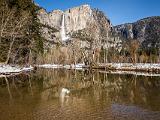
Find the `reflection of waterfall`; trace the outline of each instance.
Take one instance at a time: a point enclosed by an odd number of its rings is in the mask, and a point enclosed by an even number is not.
[[[70,97],[66,95],[70,93],[70,91],[68,89],[64,88],[62,88],[60,95],[61,106],[63,106],[65,102],[66,103],[68,101],[67,97]]]
[[[65,41],[69,39],[69,38],[70,37],[66,36],[65,25],[65,15],[63,14],[62,20],[61,31],[61,35],[62,41]]]

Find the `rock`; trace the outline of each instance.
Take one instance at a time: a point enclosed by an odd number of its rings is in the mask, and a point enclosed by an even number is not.
[[[38,16],[39,19],[42,24],[46,25],[46,28],[42,28],[43,30],[42,29],[44,35],[43,35],[46,39],[52,41],[50,40],[54,38],[52,37],[51,37],[53,33],[48,31],[49,27],[54,28],[56,28],[60,33],[62,22],[62,18],[64,13],[65,23],[65,30],[66,34],[71,35],[79,30],[81,30],[89,28],[92,23],[95,24],[95,28],[94,29],[97,40],[102,38],[102,35],[107,35],[110,30],[111,26],[110,20],[100,11],[96,9],[90,9],[92,8],[88,5],[83,5],[81,6],[72,8],[65,11],[64,12],[60,10],[55,10],[49,13],[48,13],[43,9],[40,10]],[[61,39],[60,36],[56,35],[58,36],[55,35],[56,38]]]
[[[44,46],[46,51],[52,51],[53,47],[61,47],[65,47],[66,49],[62,51],[61,48],[57,48],[59,49],[55,57],[56,61],[67,61],[66,63],[83,62],[85,58],[92,59],[88,57],[95,56],[98,62],[100,54],[106,50],[110,51],[114,50],[119,55],[124,47],[125,51],[128,48],[126,48],[132,40],[137,40],[139,47],[148,49],[148,47],[150,51],[155,51],[157,52],[160,47],[160,17],[153,17],[145,18],[133,23],[122,24],[122,25],[113,26],[109,18],[105,16],[103,12],[97,9],[93,9],[88,5],[84,5],[72,8],[65,11],[58,10],[54,10],[48,14],[43,8],[38,13],[38,17],[43,25],[41,29],[42,36],[46,39],[44,42]],[[95,51],[99,51],[98,53]],[[52,56],[54,55],[49,55]]]
[[[124,37],[126,39],[135,39],[139,41],[143,47],[147,48],[148,47],[160,47],[160,17],[156,16],[158,17],[150,17],[139,20],[137,22],[124,24],[122,25],[114,26],[114,32],[120,36]]]
[[[73,32],[76,31],[81,30],[87,27],[87,24],[88,22],[93,20],[92,11],[92,10],[89,5],[83,5],[79,7],[76,7],[69,9],[64,12],[65,16],[65,24],[67,33]]]
[[[49,19],[50,21],[49,26],[55,27],[56,28],[59,30],[60,30],[62,22],[62,19],[63,11],[59,10],[53,10],[52,12],[48,13]]]

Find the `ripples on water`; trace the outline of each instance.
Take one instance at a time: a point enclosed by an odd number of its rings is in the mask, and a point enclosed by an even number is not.
[[[131,75],[124,75],[101,73],[98,71],[80,71],[60,69],[38,69],[37,71],[33,71],[30,73],[28,73],[7,77],[6,78],[2,77],[0,79],[0,120],[160,120],[160,77],[150,77]],[[71,91],[66,93],[61,92],[65,89]]]

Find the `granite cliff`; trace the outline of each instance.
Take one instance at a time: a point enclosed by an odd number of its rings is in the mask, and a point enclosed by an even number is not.
[[[114,32],[120,36],[121,36],[125,39],[127,40],[130,39],[135,39],[139,41],[141,43],[142,47],[147,48],[160,47],[160,17],[158,16],[154,16],[156,17],[150,17],[139,20],[137,22],[124,24],[116,26],[114,26]]]
[[[65,11],[57,10],[53,10],[52,12],[48,13],[43,9],[39,10],[38,13],[38,17],[40,21],[42,24],[41,31],[42,35],[47,41],[44,42],[44,46],[47,54],[48,52],[52,50],[58,45],[60,49],[60,54],[61,52],[64,54],[70,56],[74,54],[80,54],[75,58],[74,58],[76,62],[82,62],[81,57],[85,58],[84,55],[85,54],[85,56],[89,56],[89,51],[99,51],[103,45],[103,47],[109,47],[105,44],[114,39],[109,40],[109,34],[111,30],[112,25],[109,19],[105,16],[103,12],[97,9],[93,9],[88,5],[83,5],[81,6],[72,8]],[[82,54],[82,49],[86,52]],[[65,58],[65,59],[69,59],[71,58],[66,57]],[[114,43],[113,41],[112,44]],[[77,50],[72,50],[75,49]]]
[[[83,30],[90,27],[91,24],[94,24],[94,31],[95,29],[97,39],[99,39],[103,33],[107,35],[110,30],[111,26],[110,20],[100,11],[95,9],[90,9],[92,8],[88,5],[83,5],[81,6],[72,8],[65,11],[57,10],[53,10],[52,12],[48,13],[43,9],[39,10],[38,13],[38,17],[41,23],[44,25],[42,29],[42,32],[44,36],[47,40],[54,41],[57,39],[60,41],[64,41],[61,32],[63,31],[63,32],[65,31],[65,35],[72,39],[73,32],[74,33],[80,31],[78,30]],[[50,29],[48,28],[54,28],[58,31],[56,32],[50,32]],[[63,27],[63,22],[64,22],[64,26]],[[64,31],[61,29],[63,28],[64,30]]]
[[[86,58],[89,59],[96,59],[95,62],[107,62],[109,59],[109,62],[118,62],[120,57],[127,57],[127,61],[124,58],[123,62],[129,62],[137,61],[132,59],[135,53],[140,57],[144,53],[149,56],[145,62],[150,62],[149,60],[151,56],[149,55],[154,54],[155,56],[159,55],[160,41],[160,17],[150,17],[139,20],[134,23],[129,23],[121,25],[113,26],[109,18],[105,16],[103,12],[97,9],[93,9],[88,5],[84,5],[72,8],[65,11],[58,10],[54,10],[48,14],[44,9],[38,10],[38,17],[43,26],[41,29],[42,36],[47,40],[44,43],[44,47],[46,51],[46,55],[48,52],[51,56],[55,56],[58,58],[54,61],[59,62],[59,58],[63,58],[63,62],[67,60],[68,61],[80,62],[84,62]],[[53,55],[47,51],[58,51],[54,49],[58,45],[60,50],[58,50],[59,56]],[[74,56],[77,55],[76,57],[72,58],[74,60],[71,60],[71,56]],[[135,49],[136,47],[136,51],[134,51],[129,49]],[[115,59],[119,59],[115,61]],[[144,62],[143,60],[140,61]],[[114,56],[113,54],[114,51]],[[55,60],[50,60],[53,61]]]

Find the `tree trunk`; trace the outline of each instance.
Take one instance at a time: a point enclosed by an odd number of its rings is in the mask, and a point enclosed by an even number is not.
[[[6,58],[5,64],[8,64],[10,58],[11,52],[15,39],[16,38],[13,38],[11,44],[10,42],[9,50],[7,56],[7,60]]]

